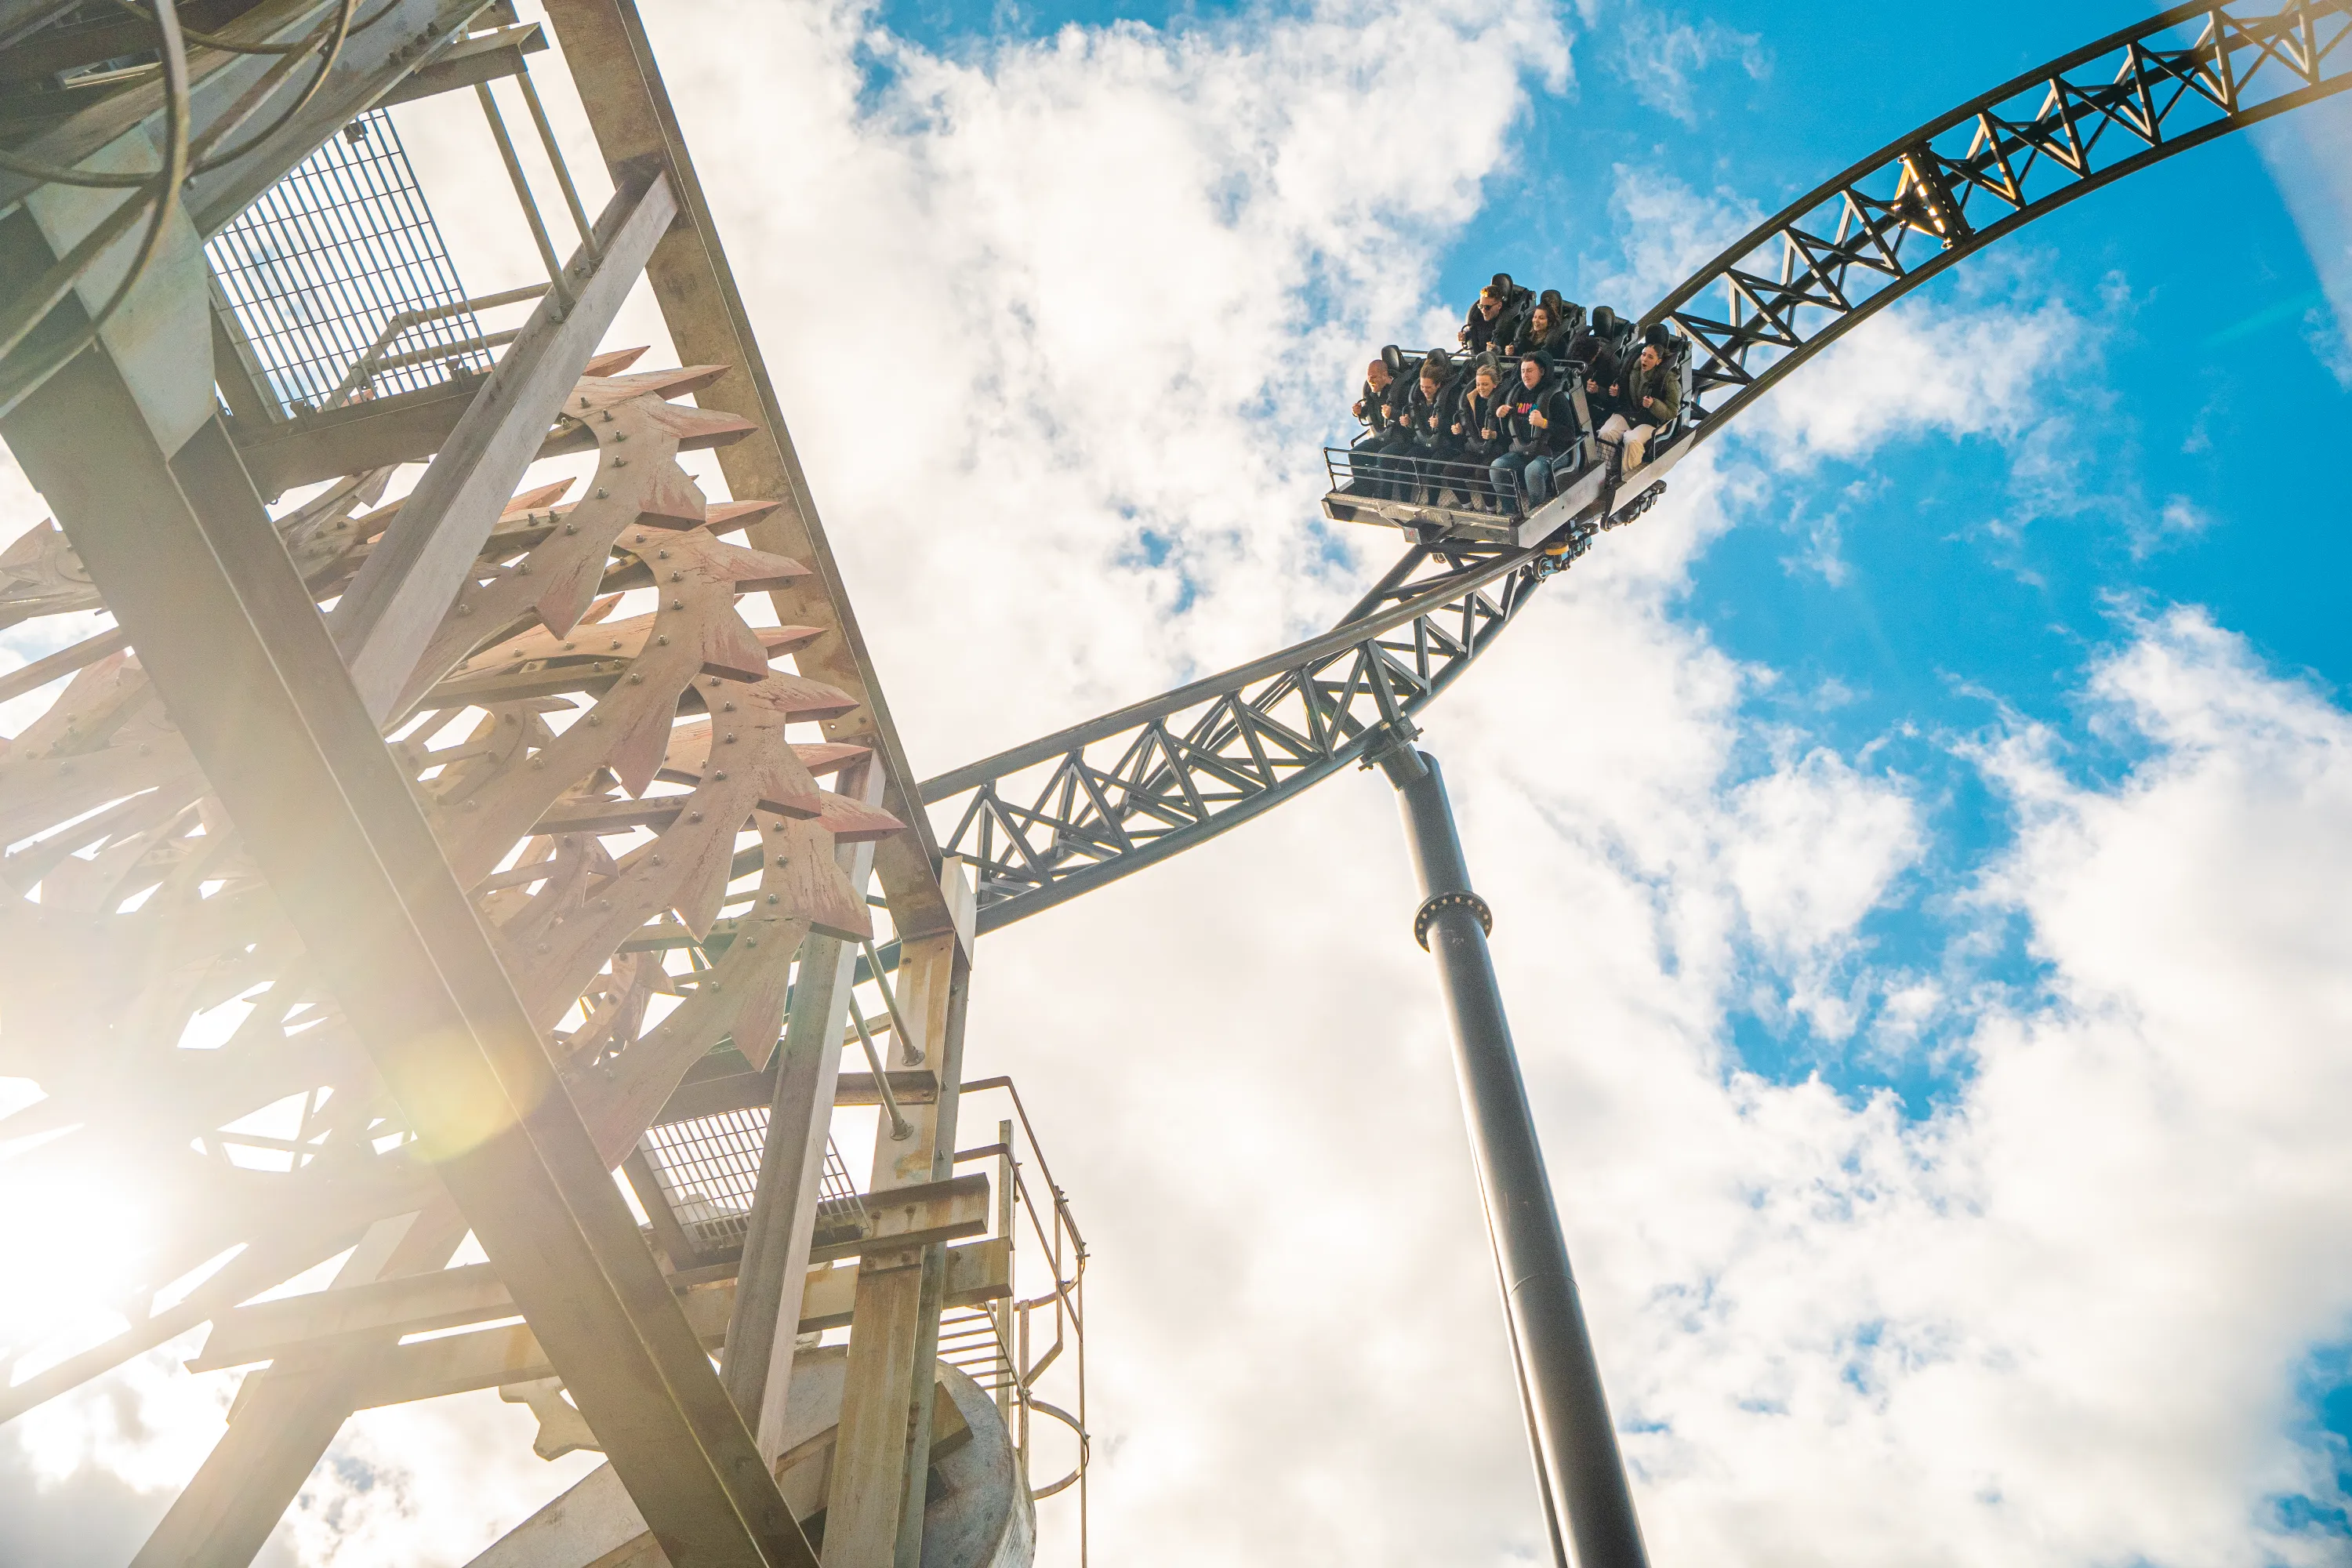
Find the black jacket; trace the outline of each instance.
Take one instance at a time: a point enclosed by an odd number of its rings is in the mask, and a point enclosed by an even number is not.
[[[1465,321],[1466,334],[1463,340],[1465,348],[1474,354],[1493,347],[1499,352],[1524,331],[1526,311],[1517,301],[1507,300],[1490,321],[1475,302]]]
[[[1482,398],[1472,381],[1461,393],[1455,419],[1462,426],[1460,437],[1462,458],[1466,461],[1487,461],[1506,449],[1508,439],[1500,407],[1501,390]]]
[[[1579,334],[1568,351],[1568,361],[1583,367],[1580,374],[1585,385],[1586,403],[1591,416],[1596,425],[1619,410],[1622,400],[1622,370],[1617,347],[1609,340],[1588,331]],[[1613,394],[1611,389],[1613,384],[1619,389]]]
[[[1564,323],[1553,325],[1541,338],[1535,335],[1531,319],[1523,327],[1513,342],[1507,345],[1507,352],[1515,356],[1540,353],[1548,354],[1557,363],[1564,361],[1569,355],[1575,336]]]
[[[1399,379],[1392,376],[1385,389],[1375,390],[1368,378],[1360,385],[1357,416],[1374,436],[1388,434],[1396,422],[1394,413],[1382,410],[1399,411],[1403,398],[1403,389]]]
[[[1450,383],[1440,388],[1433,400],[1424,396],[1422,384],[1416,379],[1411,387],[1405,416],[1416,450],[1426,456],[1446,455],[1456,449],[1459,442],[1450,427],[1457,416],[1456,384]]]
[[[1508,390],[1505,416],[1509,451],[1549,457],[1569,448],[1578,433],[1574,405],[1564,382],[1549,378],[1533,390],[1517,383]],[[1538,427],[1528,415],[1539,411],[1549,424]]]

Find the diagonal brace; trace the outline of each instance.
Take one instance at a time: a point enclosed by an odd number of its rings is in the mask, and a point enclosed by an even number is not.
[[[368,713],[380,724],[388,715],[429,641],[460,592],[478,554],[611,321],[678,212],[667,176],[657,171],[647,184],[617,190],[595,226],[595,246],[581,247],[564,270],[571,302],[551,289],[486,382],[341,597],[331,624]]]

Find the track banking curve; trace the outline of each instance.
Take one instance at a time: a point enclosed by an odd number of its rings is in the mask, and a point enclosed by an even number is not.
[[[1542,580],[1583,555],[1601,531],[1647,509],[1658,479],[1738,413],[1861,321],[1964,258],[2057,207],[2175,153],[2352,87],[2352,0],[2289,0],[2282,5],[2184,4],[2097,40],[1968,100],[1841,173],[1747,233],[1643,316],[1642,326],[1668,321],[1692,342],[1692,396],[1682,434],[1659,450],[1624,493],[1603,491],[1534,541],[1415,544],[1328,633],[927,781],[919,789],[925,806],[951,808],[943,848],[971,860],[979,882],[981,931],[992,930],[1155,863],[1262,814],[1361,757],[1382,736],[1400,733],[1511,624]]]

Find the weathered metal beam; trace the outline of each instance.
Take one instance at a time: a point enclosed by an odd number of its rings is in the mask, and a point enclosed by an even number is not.
[[[772,1465],[780,1452],[794,1344],[782,1327],[798,1321],[801,1268],[810,1255],[836,1093],[843,1019],[854,999],[855,948],[839,938],[813,932],[803,941],[784,1039],[772,1048],[766,1068],[769,1114],[722,1365],[722,1381],[753,1430],[763,1458]],[[873,844],[837,845],[835,853],[856,896],[864,897],[874,864]],[[845,772],[840,786],[869,805],[879,797],[882,780],[870,757]]]
[[[446,443],[471,405],[479,380],[471,378],[272,423],[232,420],[229,428],[257,489],[269,499],[299,486],[400,463],[427,461]],[[542,458],[595,450],[593,434],[573,427],[546,435],[534,456]],[[708,449],[735,437],[730,434],[696,434],[681,438],[680,451]]]
[[[421,1341],[360,1365],[349,1392],[356,1408],[372,1408],[562,1375],[527,1323],[520,1322]],[[982,1305],[1010,1294],[1009,1255],[999,1241],[992,1239],[943,1248],[946,1304],[953,1306]],[[858,1266],[843,1262],[809,1270],[797,1332],[814,1332],[846,1325],[853,1317]],[[687,1291],[679,1300],[687,1321],[706,1348],[716,1352],[723,1342],[735,1293],[734,1281],[719,1281]]]
[[[910,826],[877,846],[875,866],[900,935],[918,936],[956,930],[955,918],[940,889],[937,847],[812,496],[633,0],[552,0],[547,9],[604,156],[617,177],[646,159],[667,168],[689,222],[677,227],[657,249],[646,270],[674,342],[688,363],[729,364],[730,373],[697,395],[700,405],[739,414],[761,426],[758,434],[725,448],[719,463],[733,494],[781,499],[784,504],[749,530],[751,545],[804,562],[813,576],[772,595],[780,624],[823,626],[833,633],[795,656],[801,672],[853,694],[861,707],[824,723],[826,739],[870,745],[886,769],[883,808]]]
[[[776,1064],[772,1059],[769,1069],[734,1072],[685,1083],[672,1094],[656,1121],[658,1125],[733,1110],[772,1107],[778,1098]],[[893,1100],[902,1106],[929,1102],[938,1093],[938,1079],[928,1068],[902,1068],[887,1073]],[[883,1103],[873,1074],[844,1072],[837,1074],[832,1103],[835,1107],[868,1107]]]
[[[5,47],[74,7],[79,0],[0,0],[0,47]]]
[[[380,723],[387,717],[427,643],[446,616],[497,520],[507,506],[562,406],[678,208],[666,176],[657,171],[642,185],[617,190],[594,226],[594,245],[583,247],[564,269],[572,296],[569,305],[551,289],[471,401],[471,405],[341,596],[330,624],[366,710]]]
[[[550,48],[542,28],[537,22],[521,22],[460,40],[379,100],[375,107],[388,107],[520,74],[526,68],[524,56]]]
[[[814,1560],[682,1316],[397,766],[358,700],[311,600],[217,420],[170,456],[149,437],[135,399],[102,353],[84,353],[6,421],[7,443],[47,500],[142,658],[142,665],[438,1173],[509,1285],[676,1564],[808,1564]]]
[[[900,1560],[910,1537],[919,1552],[921,1484],[908,1489],[908,1465],[929,1442],[930,1380],[919,1372],[935,1361],[941,1260],[919,1249],[886,1250],[875,1245],[863,1256],[843,1398],[841,1427],[828,1499],[824,1553],[827,1568],[883,1568]],[[904,942],[896,975],[901,1013],[914,1032],[925,1063],[940,1074],[943,1093],[935,1103],[908,1111],[909,1135],[902,1140],[877,1137],[868,1212],[893,1189],[927,1184],[953,1165],[956,1095],[948,1086],[960,1082],[963,986],[968,970],[967,951],[952,932]]]
[[[394,1340],[387,1335],[332,1356],[291,1356],[243,1380],[233,1407],[229,1428],[168,1509],[134,1559],[131,1568],[247,1568],[354,1408],[355,1380],[367,1363],[351,1350],[389,1351]],[[371,1280],[440,1268],[462,1240],[466,1224],[444,1194],[424,1211],[379,1222],[370,1228],[336,1276],[336,1289],[353,1289]]]
[[[390,1278],[243,1306],[218,1317],[202,1351],[185,1363],[192,1372],[212,1371],[351,1348],[361,1338],[402,1337],[485,1323],[515,1315],[514,1299],[493,1265],[483,1263]],[[970,1178],[951,1190],[935,1186],[919,1204],[921,1214],[893,1220],[877,1241],[902,1247],[910,1235],[948,1238],[972,1235],[986,1220],[975,1217],[975,1205],[986,1203],[985,1188]],[[853,1312],[858,1264],[854,1260],[824,1262],[805,1268],[797,1333],[847,1324]],[[993,1300],[1008,1284],[1005,1242],[993,1237],[946,1247],[948,1289],[958,1301]],[[724,1335],[729,1312],[740,1289],[740,1279],[719,1279],[679,1291],[689,1321],[706,1342]],[[467,1335],[428,1342],[456,1344]]]
[[[134,131],[145,129],[152,144],[161,146],[164,97],[160,79],[99,94],[11,151],[46,164],[74,166]],[[273,57],[192,47],[189,51],[189,110],[192,127],[200,133],[228,113],[271,68]],[[223,28],[225,35],[250,44],[291,42],[300,37],[330,11],[331,0],[266,0]],[[0,169],[0,212],[7,211],[43,183],[30,174]]]

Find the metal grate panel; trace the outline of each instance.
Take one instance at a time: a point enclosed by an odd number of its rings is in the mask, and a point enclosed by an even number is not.
[[[208,260],[257,374],[283,406],[295,411],[444,384],[462,374],[486,374],[493,361],[390,116],[381,110],[360,116],[264,195],[206,246]],[[346,393],[344,380],[400,319],[415,313],[428,319],[397,323],[376,370]]]
[[[740,1247],[748,1226],[769,1117],[765,1109],[747,1109],[655,1126],[646,1132],[643,1144],[663,1194],[681,1226],[700,1250]],[[827,1140],[814,1228],[820,1244],[843,1234],[863,1235],[866,1211],[835,1144]]]

